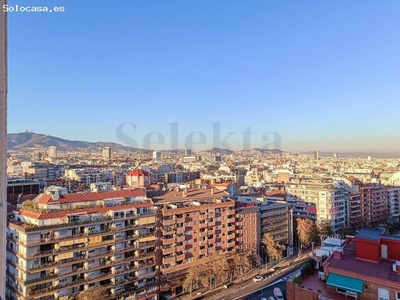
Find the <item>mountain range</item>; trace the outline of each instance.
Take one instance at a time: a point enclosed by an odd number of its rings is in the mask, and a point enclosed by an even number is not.
[[[100,150],[105,147],[109,147],[116,150],[122,150],[138,152],[139,151],[147,151],[147,150],[125,146],[116,143],[108,142],[97,142],[75,141],[68,140],[48,135],[34,133],[32,132],[25,132],[21,133],[12,133],[7,135],[7,145],[9,150],[21,150],[29,148],[47,148],[51,146],[56,146],[57,150],[64,151],[78,150],[85,149]]]
[[[100,150],[105,147],[109,147],[115,150],[121,150],[135,152],[145,152],[149,150],[145,149],[137,148],[122,145],[117,143],[109,142],[98,142],[76,141],[64,139],[58,137],[30,132],[24,132],[20,133],[11,133],[7,135],[8,140],[7,145],[9,150],[22,150],[32,148],[47,148],[50,146],[56,146],[59,151],[67,151],[88,149],[101,151]],[[400,158],[400,152],[383,153],[371,152],[342,152],[337,153],[339,157],[360,157],[365,158],[369,156],[376,158]],[[202,152],[208,152],[222,154],[232,154],[236,152],[228,149],[213,148]],[[264,149],[256,148],[252,150],[267,154],[278,154],[285,152],[277,149]],[[324,157],[333,157],[334,152],[329,152],[319,151],[319,156]],[[179,152],[184,150],[175,149],[177,150],[164,150],[170,152]],[[313,151],[301,153],[303,154],[314,155]],[[235,151],[239,153],[247,150]]]

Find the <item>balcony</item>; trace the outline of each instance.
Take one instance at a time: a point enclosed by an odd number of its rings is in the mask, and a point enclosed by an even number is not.
[[[179,242],[184,242],[186,240],[186,236],[184,235],[180,235],[182,236],[177,236],[176,239],[177,244]]]
[[[202,223],[199,223],[199,228],[207,228],[208,227],[208,223],[206,222]]]
[[[208,217],[208,215],[206,214],[200,214],[199,216],[199,220],[206,220]]]
[[[164,244],[162,245],[172,244],[170,243],[175,243],[175,239],[174,237],[172,238],[163,239],[162,243]]]
[[[69,222],[60,224],[41,226],[33,225],[21,222],[12,222],[12,220],[9,224],[10,228],[19,230],[20,231],[26,233],[28,232],[43,231],[54,229],[63,228],[68,228],[80,226],[84,224],[102,223],[103,222],[108,221],[113,219],[109,216],[105,216],[107,217],[101,217],[91,220],[92,219],[87,219],[79,221]]]
[[[199,233],[199,237],[204,237],[208,235],[209,234],[208,231],[200,231]]]
[[[203,248],[205,249],[200,249],[199,252],[200,255],[206,255],[208,251],[207,252],[207,248]]]
[[[162,223],[163,226],[167,226],[174,225],[176,223],[175,219],[170,219],[166,220],[163,220]]]
[[[172,254],[176,252],[175,247],[172,247],[168,248],[163,248],[162,251],[163,255],[165,255]]]
[[[178,218],[177,216],[176,221],[178,223],[184,223],[185,221],[185,217],[183,216]]]
[[[163,265],[171,263],[175,263],[175,256],[172,256],[168,257],[163,257],[162,260],[162,264],[165,264]]]
[[[177,227],[176,229],[176,233],[178,234],[182,233],[185,233],[185,227]]]
[[[50,280],[58,277],[58,274],[51,274],[38,278],[24,281],[24,285],[26,286],[30,286],[29,285],[41,282]]]
[[[139,244],[139,248],[142,249],[147,248],[154,247],[156,246],[156,242],[154,241],[150,241],[146,242],[140,242]]]
[[[180,254],[182,255],[177,255],[176,257],[176,261],[184,261],[185,259],[185,254]]]
[[[181,245],[178,246],[177,244],[176,249],[177,253],[179,251],[185,251],[185,245],[183,244]]]

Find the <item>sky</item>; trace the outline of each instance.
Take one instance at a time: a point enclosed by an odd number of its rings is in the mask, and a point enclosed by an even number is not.
[[[400,152],[400,17],[400,0],[313,1],[255,0],[251,1],[171,0],[127,0],[115,1],[93,0],[8,0],[11,8],[30,6],[64,7],[64,12],[40,13],[15,11],[8,14],[9,54],[8,133],[30,131],[75,140],[116,142],[124,145],[154,149],[191,148],[195,151],[215,147],[237,150],[259,147],[297,152],[316,150],[339,152],[361,151],[386,152]]]

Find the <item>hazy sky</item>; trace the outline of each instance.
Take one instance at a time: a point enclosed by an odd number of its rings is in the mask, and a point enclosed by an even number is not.
[[[13,133],[28,130],[75,140],[110,141],[141,147],[151,142],[162,141],[159,145],[151,144],[151,149],[169,149],[173,147],[200,149],[222,146],[238,149],[258,147],[279,148],[290,151],[322,150],[329,151],[400,151],[400,0],[322,1],[231,1],[122,0],[118,1],[88,0],[8,0],[10,6],[42,5],[66,7],[64,13],[9,13],[9,107],[8,132]]]

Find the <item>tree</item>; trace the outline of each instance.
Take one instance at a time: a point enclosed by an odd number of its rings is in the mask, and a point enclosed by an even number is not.
[[[285,250],[285,246],[274,240],[273,236],[269,233],[265,233],[262,240],[262,244],[265,246],[265,250],[268,256],[272,259],[277,260],[281,259],[283,255],[283,251]]]
[[[226,258],[221,256],[219,258],[214,261],[212,266],[214,275],[215,275],[215,281],[216,286],[223,283],[224,281],[224,277],[228,268],[228,264]]]
[[[297,222],[297,230],[298,236],[300,240],[300,246],[301,248],[310,246],[311,242],[316,241],[317,241],[318,237],[318,229],[315,223],[309,219],[298,219]]]
[[[106,288],[100,286],[93,289],[87,290],[84,291],[78,294],[78,300],[107,300],[111,297],[110,296]]]
[[[208,264],[205,264],[201,265],[199,276],[200,281],[204,287],[209,287],[210,291],[212,288],[212,284],[215,276],[214,269],[211,267],[213,266]]]
[[[320,236],[325,237],[325,238],[328,237],[332,236],[334,233],[330,224],[322,224],[322,225],[318,227],[318,231]]]
[[[195,288],[196,288],[199,281],[199,270],[200,272],[199,266],[195,265],[191,267],[190,267],[187,272],[186,277],[183,283],[183,288],[184,290],[189,292],[190,297],[192,297],[192,293]]]
[[[240,275],[244,275],[245,273],[251,269],[251,260],[250,262],[249,257],[252,253],[251,250],[244,252],[237,253],[232,257],[235,259],[237,270],[238,270]]]
[[[260,266],[261,264],[261,259],[259,255],[252,253],[248,256],[248,258],[250,262],[251,268],[256,268]]]
[[[233,278],[238,267],[237,265],[237,261],[236,261],[235,257],[232,257],[227,259],[227,265],[228,269],[227,270],[228,274],[229,282],[232,282],[233,280]]]

